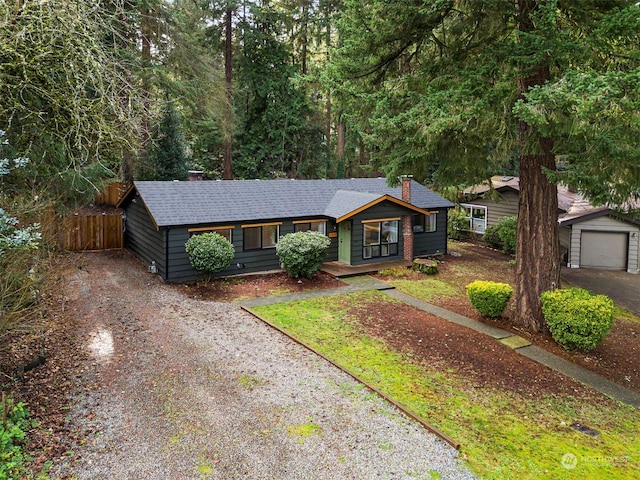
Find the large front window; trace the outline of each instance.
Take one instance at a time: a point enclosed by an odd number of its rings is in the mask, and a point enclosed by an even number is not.
[[[398,243],[399,221],[393,218],[392,220],[370,221],[363,222],[363,259],[380,257],[393,256],[398,254]]]
[[[244,250],[250,250],[270,248],[275,248],[277,242],[279,238],[279,224],[266,224],[262,225],[243,225],[244,243]]]
[[[466,204],[461,204],[461,206],[464,210],[466,214],[469,219],[469,227],[470,231],[482,234],[485,232],[487,224],[487,207],[478,205]]]

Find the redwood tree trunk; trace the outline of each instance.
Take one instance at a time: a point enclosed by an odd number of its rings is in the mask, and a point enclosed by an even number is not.
[[[545,291],[559,287],[560,279],[559,238],[557,219],[558,202],[556,185],[548,181],[542,167],[552,170],[555,168],[555,158],[551,152],[552,140],[542,139],[540,143],[543,153],[522,156],[520,160],[520,192],[517,227],[515,308],[514,323],[533,331],[541,331],[546,329],[541,310],[540,295]],[[528,133],[528,126],[520,125],[521,135]]]
[[[545,174],[543,169],[555,170],[555,157],[553,153],[553,140],[548,138],[532,139],[532,127],[522,120],[519,125],[520,161],[520,192],[517,224],[515,310],[513,323],[533,331],[541,331],[546,329],[541,308],[540,295],[544,292],[558,287],[560,282],[560,272],[557,185],[550,182]],[[536,85],[541,85],[550,79],[549,67],[540,64],[535,72],[523,72],[518,85],[520,96]],[[536,0],[515,0],[518,11],[518,30],[523,31],[532,31],[535,27],[530,15],[538,6]]]
[[[150,115],[151,93],[151,83],[148,73],[143,73],[142,80],[142,101],[143,105],[142,122],[142,136],[141,140],[142,148],[146,149],[149,145],[151,141],[151,126]],[[151,65],[152,56],[151,55],[151,37],[152,33],[151,16],[152,12],[146,3],[142,8],[141,13],[141,56],[144,67],[148,69]]]

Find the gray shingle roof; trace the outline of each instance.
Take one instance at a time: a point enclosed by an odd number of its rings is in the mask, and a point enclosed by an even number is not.
[[[384,178],[360,178],[356,179],[313,180],[251,180],[182,182],[150,181],[135,182],[135,188],[158,227],[268,220],[275,219],[315,217],[322,216],[337,218],[369,203],[386,194],[402,200],[401,187],[389,187]],[[412,205],[423,209],[450,208],[453,204],[420,184],[412,180]]]
[[[333,196],[333,197],[322,214],[335,219],[341,217],[370,203],[382,197],[384,195],[364,192],[345,190],[337,190]]]

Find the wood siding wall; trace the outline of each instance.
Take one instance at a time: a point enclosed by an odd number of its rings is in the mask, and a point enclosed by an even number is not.
[[[280,270],[280,262],[276,254],[275,248],[260,249],[244,251],[244,242],[243,230],[240,224],[236,224],[232,232],[232,241],[235,251],[234,258],[229,268],[215,275],[219,277],[256,273]],[[198,278],[190,263],[184,246],[190,237],[189,230],[185,227],[170,229],[168,236],[168,276],[162,277],[171,282],[186,282],[193,281]],[[327,253],[326,261],[337,260],[337,238],[331,238],[331,244]],[[281,236],[294,232],[294,225],[291,220],[282,220],[279,230]],[[333,232],[335,222],[327,220],[327,233]],[[281,220],[270,220],[261,223],[277,222]],[[252,222],[242,222],[247,225]],[[204,224],[198,227],[206,227]]]
[[[394,256],[382,257],[376,257],[367,259],[363,259],[364,234],[364,227],[362,221],[367,220],[371,220],[401,217],[407,214],[407,209],[389,201],[385,201],[352,217],[351,242],[351,264],[355,265],[381,262],[387,260],[399,260],[403,258],[404,241],[402,231],[402,218],[398,223],[398,254]]]
[[[166,279],[167,270],[166,256],[164,246],[165,232],[156,230],[140,198],[136,195],[128,204],[126,208],[124,239],[125,246],[130,250],[144,263],[149,266],[155,260],[159,275]]]
[[[432,232],[416,233],[414,235],[414,257],[430,255],[443,254],[447,252],[447,209],[438,211],[436,225],[436,231]]]
[[[472,201],[464,202],[473,205],[487,206],[487,226],[494,225],[498,223],[503,217],[510,216],[517,216],[518,212],[518,203],[519,199],[517,193],[511,191],[507,191],[502,193],[499,201],[483,198],[478,198]]]
[[[571,227],[563,226],[559,226],[559,241],[561,249],[562,259],[564,264],[568,264],[571,257],[571,237],[572,233]],[[566,259],[564,258],[566,253]]]

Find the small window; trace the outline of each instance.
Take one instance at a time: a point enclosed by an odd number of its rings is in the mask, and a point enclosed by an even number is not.
[[[190,236],[199,235],[205,233],[216,233],[222,236],[228,241],[232,243],[233,236],[232,234],[233,230],[233,226],[226,226],[224,227],[213,227],[197,228],[189,230]]]
[[[412,228],[414,233],[432,232],[436,232],[437,218],[437,213],[431,213],[427,215],[421,214],[416,214],[412,215]]]
[[[279,238],[279,224],[269,224],[271,225],[249,226],[243,226],[244,242],[244,250],[264,249],[269,248],[275,248],[277,242]]]
[[[315,231],[324,235],[326,235],[327,227],[327,221],[315,221],[313,222],[299,222],[301,223],[296,222],[294,225],[294,232],[309,231]]]

